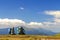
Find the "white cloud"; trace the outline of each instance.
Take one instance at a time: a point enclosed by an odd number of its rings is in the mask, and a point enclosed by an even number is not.
[[[14,27],[25,25],[25,22],[21,20],[17,19],[0,19],[0,28],[3,28]]]
[[[60,11],[45,11],[46,14],[54,16],[54,21],[57,22],[55,23],[60,22]]]
[[[35,22],[31,22],[27,25],[37,25],[41,26],[43,24],[41,23]]]
[[[60,17],[60,11],[45,11],[46,14],[51,15],[52,15],[57,18]]]
[[[42,25],[44,25],[42,23],[34,22],[27,23],[21,20],[17,19],[0,19],[0,28],[8,28],[13,27],[17,27],[21,26],[31,28],[38,28]]]
[[[36,28],[34,29],[39,28],[40,28],[44,25],[40,22],[39,23],[37,22],[31,22],[27,24],[28,26],[28,28]]]
[[[19,8],[22,10],[24,10],[24,8],[22,7]]]
[[[21,26],[31,28],[38,28],[42,27],[43,24],[39,22],[40,23],[36,22],[33,22],[27,23],[21,20],[17,19],[0,19],[0,28],[6,28],[17,27]]]

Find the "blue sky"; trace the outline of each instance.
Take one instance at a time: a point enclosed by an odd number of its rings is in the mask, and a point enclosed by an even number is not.
[[[14,26],[19,25],[19,23],[23,23],[24,26],[31,26],[32,28],[36,28],[37,25],[37,28],[43,27],[42,28],[47,29],[47,30],[51,30],[55,32],[60,32],[59,30],[60,30],[60,27],[59,27],[60,25],[59,24],[60,24],[60,0],[0,0],[0,22],[2,22],[0,23],[0,26],[2,26],[5,27],[9,25],[12,26],[11,24],[14,24]],[[1,29],[2,27],[0,27]],[[22,21],[22,20],[24,20]],[[1,23],[3,23],[1,24]],[[10,24],[10,23],[12,23]],[[29,23],[27,24],[27,23]],[[17,22],[17,23],[16,22]],[[3,25],[2,24],[3,24]],[[20,24],[21,25],[21,24]],[[26,25],[25,25],[26,24]]]
[[[48,21],[48,20],[45,20],[49,18],[51,19],[52,17],[43,13],[45,10],[59,10],[60,9],[59,2],[60,4],[59,0],[55,1],[57,0],[0,0],[0,18],[8,18],[15,19],[19,19],[23,20],[27,22],[33,21],[39,22],[44,21]],[[22,8],[20,7],[25,8],[23,10],[19,8]],[[49,22],[50,21],[51,21],[50,19]],[[27,20],[28,20],[29,21],[27,21]]]

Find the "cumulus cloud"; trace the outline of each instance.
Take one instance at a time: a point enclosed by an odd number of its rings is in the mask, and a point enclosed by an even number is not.
[[[19,26],[28,27],[28,28],[39,28],[42,25],[42,23],[38,23],[38,22],[30,22],[30,23],[27,23],[22,20],[19,20],[19,19],[6,19],[6,18],[5,19],[0,19],[0,28],[11,28],[11,27],[19,27]],[[37,27],[36,27],[37,26]],[[39,26],[39,27],[38,26]]]
[[[40,28],[44,25],[40,22],[39,23],[37,22],[31,22],[27,24],[28,26],[28,28],[36,28],[34,29],[39,28]]]
[[[43,25],[44,24],[40,22],[38,23],[39,22],[34,22],[26,23],[25,21],[17,19],[8,19],[4,18],[6,19],[0,19],[0,28],[8,28],[15,27],[19,27],[23,26],[21,27],[33,28],[41,28]]]
[[[60,22],[60,11],[45,11],[46,14],[54,16],[54,21],[57,22],[55,23]]]
[[[38,25],[41,26],[43,24],[41,23],[35,22],[31,22],[27,25],[36,25],[34,26]]]
[[[3,28],[14,27],[25,25],[25,22],[21,20],[17,19],[0,19],[0,28]]]
[[[52,15],[57,18],[60,17],[60,11],[45,11],[46,14]]]

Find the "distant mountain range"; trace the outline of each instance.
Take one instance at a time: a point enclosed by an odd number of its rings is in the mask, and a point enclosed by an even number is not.
[[[28,35],[53,35],[57,33],[52,32],[52,31],[41,28],[37,29],[31,28],[23,28],[25,29],[25,33]],[[0,29],[0,34],[9,34],[9,28],[4,28],[6,29]],[[15,29],[15,33],[17,33],[17,26]]]
[[[52,32],[52,31],[41,28],[37,29],[33,29],[32,27],[32,29],[26,28],[26,34],[38,35],[53,35],[57,33]],[[29,30],[28,31],[28,29],[29,29]]]
[[[8,34],[8,29],[10,28],[3,28],[5,29],[0,29],[0,34]]]

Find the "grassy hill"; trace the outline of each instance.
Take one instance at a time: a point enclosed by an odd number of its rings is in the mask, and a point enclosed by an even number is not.
[[[53,36],[60,36],[60,33],[56,34]]]

